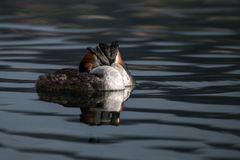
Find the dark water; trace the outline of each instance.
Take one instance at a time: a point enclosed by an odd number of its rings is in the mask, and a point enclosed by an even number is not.
[[[188,0],[184,1],[166,0],[152,0],[148,1],[138,0],[129,1],[125,0],[117,1],[104,0],[82,1],[68,0],[48,1],[44,0],[32,1],[28,0],[14,1],[0,0],[0,159],[6,160],[15,159],[22,160],[31,159],[38,160],[42,159],[61,160],[83,159],[114,160],[177,160],[181,159],[234,160],[240,159],[240,30],[240,2],[236,0]],[[84,53],[86,47],[95,46],[100,40],[109,42],[113,40],[119,40],[122,53],[130,71],[137,81],[137,85],[131,96],[124,104],[121,112],[106,112],[106,117],[118,120],[119,126],[109,121],[88,124],[84,122],[83,112],[93,116],[96,111],[80,110],[74,98],[70,96],[71,107],[65,107],[61,104],[42,101],[35,91],[35,82],[38,76],[61,68],[70,67],[77,68],[78,64]],[[61,103],[65,103],[66,99],[60,99]]]

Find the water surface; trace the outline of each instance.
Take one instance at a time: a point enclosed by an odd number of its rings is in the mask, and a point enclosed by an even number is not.
[[[0,6],[0,159],[34,159],[71,160],[76,159],[147,160],[171,160],[188,159],[195,160],[199,159],[210,160],[236,160],[240,158],[240,38],[240,3],[236,0],[198,0],[184,1],[152,0],[148,1],[138,0],[131,1],[123,0],[119,2],[109,0],[105,1],[94,0],[90,2],[70,0],[48,1],[43,0],[33,1],[26,0],[18,1],[12,1],[2,0]],[[114,40],[119,40],[121,51],[130,71],[137,81],[137,85],[129,98],[123,105],[122,110],[104,112],[105,115],[116,121],[98,121],[98,123],[86,123],[83,115],[94,115],[103,111],[98,110],[90,111],[79,107],[77,99],[66,99],[66,97],[48,97],[44,99],[39,97],[35,90],[35,82],[40,75],[66,67],[77,68],[79,63],[85,52],[86,47],[93,47],[100,41],[110,42]]]

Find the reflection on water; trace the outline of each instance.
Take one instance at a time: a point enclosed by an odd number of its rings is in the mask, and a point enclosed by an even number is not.
[[[62,0],[55,1],[1,0],[0,7],[0,159],[16,159],[20,160],[33,159],[70,160],[75,159],[148,160],[177,160],[181,159],[202,160],[238,160],[240,156],[240,123],[239,119],[240,115],[240,53],[240,0],[189,0],[185,1],[173,0],[139,0],[131,1],[123,0],[119,2],[108,0],[94,0],[90,1]],[[39,75],[70,67],[76,68],[84,54],[86,47],[94,47],[100,41],[110,42],[114,40],[119,40],[121,51],[124,59],[138,84],[122,108],[123,97],[113,94],[101,95],[83,95],[87,99],[82,99],[76,95],[38,95],[35,90],[35,82]],[[119,124],[115,126],[106,124]]]
[[[62,105],[66,107],[79,107],[81,111],[80,120],[82,122],[92,125],[103,125],[101,124],[119,125],[120,123],[120,112],[122,111],[123,103],[123,102],[127,100],[131,93],[133,88],[129,87],[122,91],[108,92],[100,92],[96,93],[96,92],[83,93],[79,94],[69,93],[54,93],[56,94],[50,93],[38,93],[40,100],[57,103]]]

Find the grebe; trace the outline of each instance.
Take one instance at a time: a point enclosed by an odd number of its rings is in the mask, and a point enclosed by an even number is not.
[[[73,92],[96,91],[110,91],[123,90],[127,87],[132,86],[135,84],[134,80],[123,61],[122,57],[119,50],[119,46],[117,41],[113,41],[110,46],[104,43],[99,43],[96,49],[92,48],[87,48],[87,52],[81,61],[79,65],[79,69],[71,69],[69,68],[57,70],[56,72],[47,74],[39,77],[36,83],[36,88],[37,92]]]

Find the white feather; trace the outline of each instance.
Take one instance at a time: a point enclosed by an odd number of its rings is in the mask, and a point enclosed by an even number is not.
[[[101,78],[103,83],[101,87],[102,87],[102,90],[123,90],[125,88],[124,83],[122,76],[119,71],[114,68],[110,66],[100,66],[90,71],[90,73],[96,75]]]

